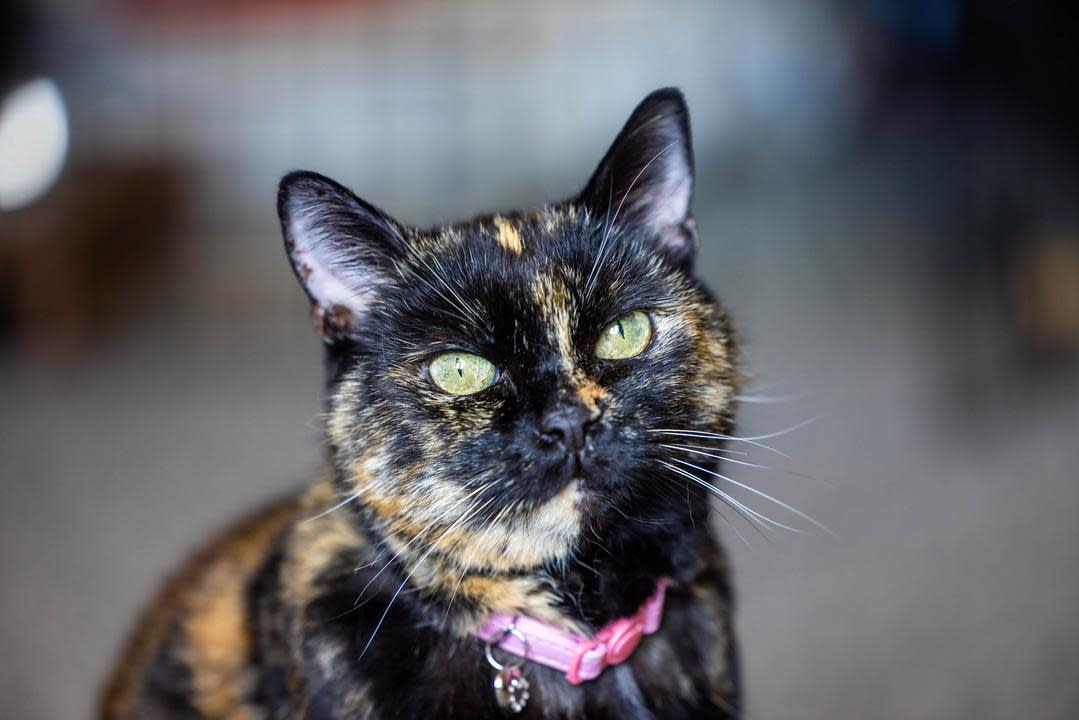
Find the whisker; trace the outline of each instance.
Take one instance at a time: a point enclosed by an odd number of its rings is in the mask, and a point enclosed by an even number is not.
[[[609,199],[607,208],[605,214],[603,230],[604,236],[605,237],[609,230],[608,230],[611,219],[611,211],[613,203],[613,173],[609,180]]]
[[[717,453],[722,453],[722,456],[716,456],[720,459],[730,459],[725,456],[729,455],[748,456],[749,453],[745,451],[740,451],[727,448],[723,448],[699,445],[682,444],[676,447],[690,447],[707,450]]]
[[[668,434],[678,436],[700,438],[708,438],[720,440],[739,441],[764,449],[777,454],[787,459],[792,459],[789,455],[775,448],[763,444],[756,441],[751,438],[743,438],[717,433],[703,431],[663,429],[652,429],[648,431],[664,434]]]
[[[737,394],[733,396],[734,400],[741,403],[754,404],[780,404],[797,401],[806,398],[806,393],[795,393],[793,394],[773,396],[761,395],[747,395]]]
[[[479,322],[481,326],[484,325],[482,316],[469,305],[444,277],[447,273],[440,260],[436,256],[431,258],[431,262],[435,265],[442,274],[435,276],[449,292],[457,299],[461,306],[475,318]]]
[[[747,539],[737,527],[728,521],[722,512],[717,509],[716,511],[724,521],[726,527],[729,527],[746,547],[752,549],[752,546]]]
[[[456,595],[465,577],[468,573],[468,568],[478,549],[486,540],[487,536],[500,520],[507,510],[504,506],[489,524],[488,528],[484,531],[474,544],[472,550],[464,563],[447,605],[447,609],[442,621],[441,626],[444,628],[447,622]]]
[[[767,528],[760,522],[762,521],[796,533],[801,533],[798,529],[784,525],[752,509],[710,483],[682,469],[663,461],[657,461],[661,464],[690,479],[705,488],[728,504],[747,520],[753,526],[762,530]],[[757,523],[752,522],[756,517]]]
[[[419,530],[417,534],[413,536],[391,557],[383,565],[368,581],[360,591],[352,607],[328,619],[332,621],[344,617],[362,608],[370,599],[364,601],[364,595],[381,574],[391,566],[395,560],[403,554],[412,543],[421,538],[428,529],[443,521],[444,517],[440,515]],[[418,523],[415,519],[399,531],[391,532],[389,537],[383,539],[378,543],[377,550],[378,554],[369,562],[354,568],[353,573],[372,567],[383,558],[381,545],[389,546],[389,538]],[[430,543],[426,545],[421,544],[421,547],[430,547]],[[455,507],[461,503],[456,503],[449,508]]]
[[[379,631],[395,601],[409,580],[418,568],[435,549],[440,541],[446,537],[450,532],[466,522],[485,508],[494,500],[492,496],[478,508],[474,506],[455,521],[433,542],[429,548],[412,567],[400,584],[392,596],[359,656],[363,657]]]
[[[712,510],[715,511],[724,522],[726,527],[729,527],[747,547],[752,547],[748,541],[738,528],[728,518],[721,508],[714,505],[711,501],[711,495],[708,493],[704,493],[699,489],[690,485],[688,482],[681,486],[677,486],[680,490],[682,486],[686,489],[687,508],[689,505],[691,493],[703,498]],[[670,478],[661,475],[656,477],[669,483],[673,482]],[[692,508],[689,506],[691,523],[695,527],[696,523],[693,521]],[[760,532],[759,528],[751,524],[754,529]]]
[[[812,524],[830,535],[834,538],[838,539],[836,535],[828,528],[818,521],[799,510],[757,489],[716,472],[685,461],[676,459],[676,462],[706,473],[728,482],[760,496],[789,511]]]
[[[302,520],[299,524],[304,524],[319,519],[356,500],[360,497],[361,493],[357,492],[327,509],[314,516]]]
[[[835,485],[832,481],[797,471],[752,463],[703,451],[710,450],[717,452],[723,452],[723,450],[706,446],[683,444],[669,444],[659,443],[661,447],[681,450],[687,452],[694,452],[726,462],[771,471],[822,483],[830,487]],[[739,453],[744,455],[747,453]]]
[[[446,519],[446,517],[452,510],[471,499],[488,487],[490,485],[481,485],[467,495],[460,498],[437,516],[419,531],[400,548],[367,583],[361,591],[353,607],[359,606],[361,600],[366,592],[379,576],[418,539],[428,530]]]
[[[616,505],[611,506],[620,514],[628,520],[636,521],[643,524],[647,524],[661,526],[665,524],[661,521],[655,520],[648,520],[641,518],[630,516],[622,510]]]
[[[819,419],[818,415],[807,419],[794,425],[779,431],[762,435],[746,437],[740,439],[754,441],[770,439],[788,434],[807,426],[817,421]]]
[[[432,276],[444,288],[455,298],[456,302],[448,297],[432,282],[418,273],[410,273],[414,278],[423,283],[456,310],[460,312],[460,319],[473,326],[482,329],[484,325],[483,318],[461,298],[459,294],[451,287],[447,281],[438,274],[424,258],[418,257],[418,261]],[[398,267],[398,275],[404,276],[403,271]]]
[[[358,608],[367,603],[362,601],[367,591],[371,586],[381,575],[386,570],[415,542],[421,538],[426,531],[443,521],[443,517],[438,517],[430,522],[414,535],[391,557],[383,565],[368,581],[361,590],[353,605],[353,610]],[[368,564],[354,569],[359,570],[368,567],[373,563]]]
[[[773,470],[773,468],[763,465],[748,462],[704,451],[707,450],[715,450],[712,448],[705,448],[704,446],[667,444],[660,443],[661,447],[669,448],[702,455],[728,462],[755,468],[767,470]]]

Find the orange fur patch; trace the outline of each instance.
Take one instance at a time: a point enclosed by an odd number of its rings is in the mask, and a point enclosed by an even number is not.
[[[520,234],[517,228],[507,219],[499,214],[494,217],[494,222],[496,230],[496,240],[500,247],[516,255],[520,255],[523,251],[523,242]]]
[[[600,409],[600,401],[606,398],[606,391],[593,381],[587,380],[577,388],[577,395],[586,408],[593,411]]]

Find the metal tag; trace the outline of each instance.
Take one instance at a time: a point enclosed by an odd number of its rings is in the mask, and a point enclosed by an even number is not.
[[[525,707],[530,697],[529,684],[519,667],[505,667],[495,673],[493,683],[496,700],[504,715],[508,717],[520,713]]]

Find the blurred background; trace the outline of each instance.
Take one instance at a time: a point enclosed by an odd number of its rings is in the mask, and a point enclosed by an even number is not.
[[[98,686],[139,606],[188,549],[243,510],[296,486],[319,464],[320,348],[282,250],[274,209],[275,182],[288,169],[312,169],[334,177],[405,221],[423,225],[497,208],[537,205],[569,195],[582,185],[634,105],[656,86],[681,86],[691,106],[698,166],[696,208],[703,244],[700,269],[730,308],[743,337],[748,386],[741,416],[746,435],[767,435],[815,417],[814,423],[764,441],[788,457],[756,447],[747,459],[773,469],[728,466],[731,476],[777,496],[829,526],[836,539],[750,493],[739,496],[759,510],[807,532],[755,533],[744,524],[716,522],[735,562],[748,708],[753,718],[1071,718],[1079,701],[1079,170],[1078,27],[1066,4],[1028,0],[706,0],[674,3],[379,0],[8,0],[0,6],[0,659],[0,689],[6,718],[88,718]]]

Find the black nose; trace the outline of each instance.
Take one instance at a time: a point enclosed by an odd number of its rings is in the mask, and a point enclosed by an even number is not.
[[[541,425],[541,429],[545,436],[551,440],[560,440],[564,446],[567,452],[577,452],[586,449],[585,439],[590,427],[600,418],[602,412],[598,409],[590,409],[580,404],[576,405],[559,407],[548,412],[543,418]]]

